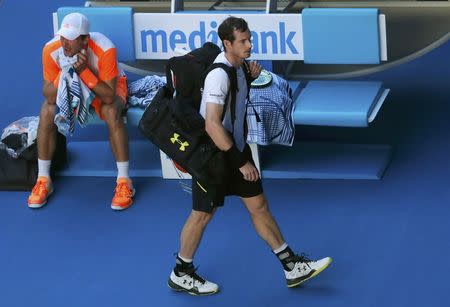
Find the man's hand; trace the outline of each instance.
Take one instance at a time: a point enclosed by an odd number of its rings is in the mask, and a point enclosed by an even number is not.
[[[73,67],[78,74],[79,74],[84,71],[83,70],[87,68],[88,60],[88,58],[87,53],[85,49],[83,49],[78,53],[77,54],[77,61],[73,66]]]
[[[258,180],[260,178],[259,173],[255,166],[250,162],[247,162],[245,165],[240,168],[239,169],[242,174],[243,174],[243,178],[248,181],[252,181],[254,182]]]
[[[251,77],[255,79],[260,75],[262,68],[262,67],[259,63],[255,61],[251,61],[249,64],[249,69]]]

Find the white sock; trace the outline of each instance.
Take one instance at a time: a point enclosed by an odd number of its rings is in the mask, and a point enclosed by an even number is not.
[[[45,177],[50,178],[50,174],[51,160],[44,160],[38,159],[38,177]]]
[[[117,166],[118,172],[117,178],[129,178],[129,173],[128,175],[129,167],[129,161],[126,161],[122,162],[116,162]]]
[[[272,251],[276,254],[278,254],[279,253],[288,247],[287,243],[285,241],[281,246],[274,250]]]
[[[192,263],[193,261],[193,259],[190,259],[182,257],[178,252],[178,257],[182,260],[187,263]]]

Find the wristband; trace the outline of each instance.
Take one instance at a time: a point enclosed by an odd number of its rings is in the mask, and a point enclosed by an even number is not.
[[[238,149],[233,143],[233,146],[225,152],[227,156],[230,163],[234,166],[238,168],[240,168],[246,164],[248,160],[249,159],[246,159],[244,154],[238,150]]]
[[[89,68],[85,68],[79,75],[79,76],[82,80],[88,87],[88,88],[92,89],[97,85],[99,81],[98,79],[92,72]]]

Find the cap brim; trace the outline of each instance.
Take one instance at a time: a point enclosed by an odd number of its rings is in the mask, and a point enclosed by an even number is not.
[[[73,40],[80,36],[80,34],[73,30],[68,28],[62,28],[56,33],[61,36],[69,40]]]

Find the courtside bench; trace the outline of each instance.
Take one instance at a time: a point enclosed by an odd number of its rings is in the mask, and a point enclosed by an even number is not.
[[[384,16],[380,15],[377,9],[303,9],[302,14],[302,28],[304,44],[304,62],[308,64],[377,64],[386,59],[385,27]],[[261,167],[263,176],[275,178],[313,178],[380,179],[390,159],[391,147],[384,145],[364,145],[317,143],[296,143],[290,148],[262,148]],[[367,127],[375,118],[389,92],[380,81],[318,80],[295,81],[291,79],[290,84],[293,90],[295,102],[294,119],[296,125],[307,125],[353,127]],[[133,61],[137,58],[134,25],[134,14],[132,9],[127,7],[62,7],[54,15],[55,32],[64,15],[73,12],[81,12],[89,18],[92,31],[102,32],[112,40],[117,48],[119,62]],[[131,140],[130,145],[131,176],[162,176],[158,150],[147,141]],[[79,167],[70,158],[72,166],[60,174],[78,176],[114,176],[115,170],[110,167],[109,161],[105,161],[104,168],[98,169],[98,165],[89,171]],[[127,115],[127,121],[129,125],[137,126],[144,110],[137,108],[130,108]],[[88,144],[74,144],[81,152],[94,145],[89,142],[76,142]],[[109,144],[101,144],[100,153],[109,154]],[[333,162],[327,161],[327,156],[333,157]],[[221,12],[229,14],[234,12]]]

